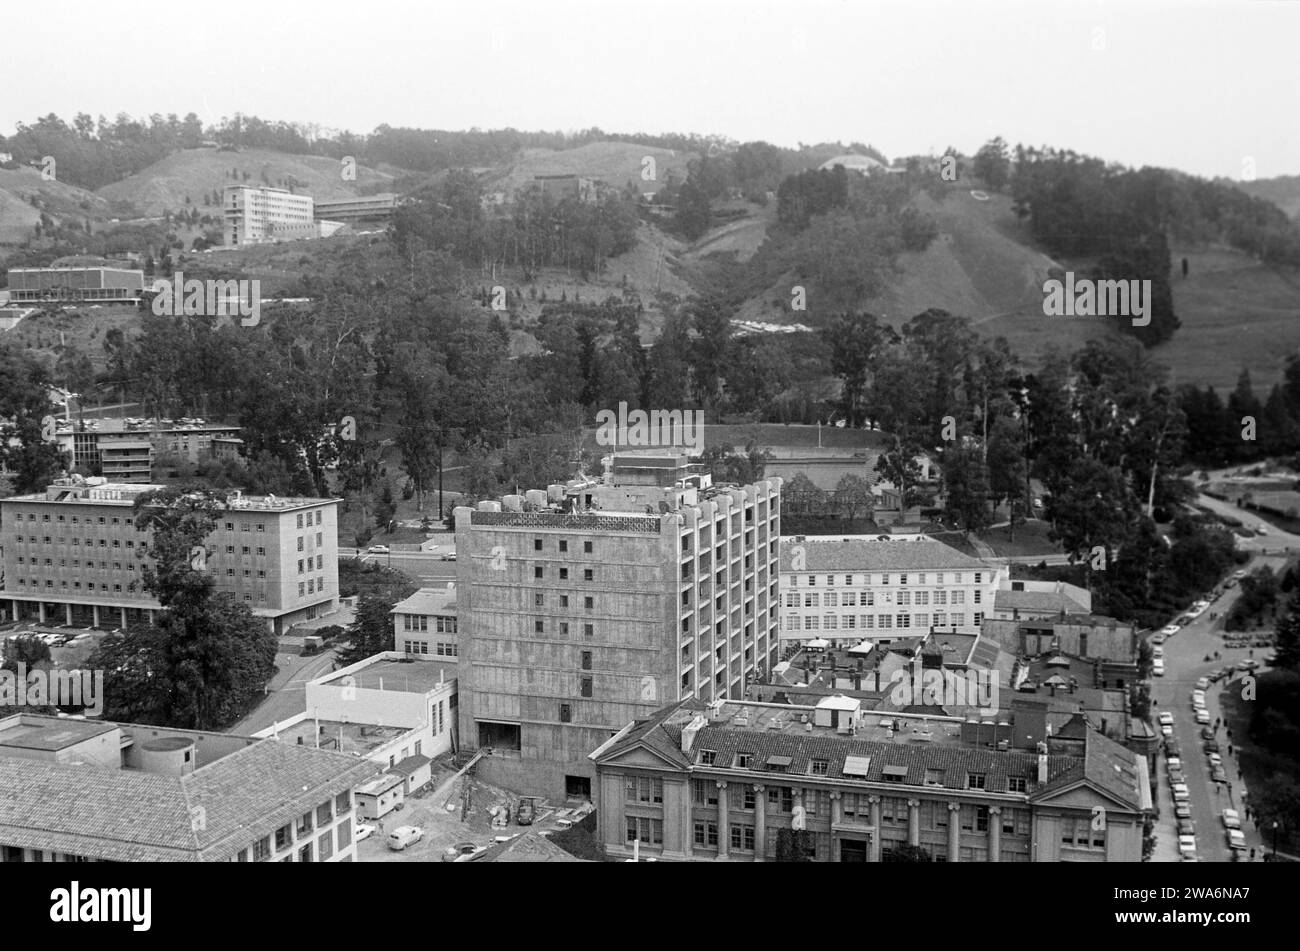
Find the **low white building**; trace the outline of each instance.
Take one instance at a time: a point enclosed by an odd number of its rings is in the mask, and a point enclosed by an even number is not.
[[[803,645],[815,638],[827,639],[833,648],[852,647],[866,640],[886,644],[896,639],[927,634],[933,630],[978,633],[986,612],[992,611],[995,593],[1009,575],[1009,569],[965,554],[940,541],[923,534],[885,535],[790,536],[780,539],[780,639],[782,646]]]
[[[456,662],[459,652],[458,624],[455,583],[448,583],[445,588],[423,588],[396,605],[391,612],[394,628],[394,647],[401,653],[412,656],[433,657],[449,662]]]

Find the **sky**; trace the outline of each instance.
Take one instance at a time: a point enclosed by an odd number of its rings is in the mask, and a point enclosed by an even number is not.
[[[364,133],[382,124],[427,128],[691,132],[791,146],[831,141],[870,143],[889,156],[940,153],[950,144],[968,155],[997,134],[1011,144],[1053,145],[1132,166],[1153,165],[1236,179],[1300,173],[1300,0],[852,0],[529,0],[406,1],[398,0],[218,0],[208,4],[143,0],[112,5],[69,0],[35,7],[0,55],[0,135],[42,115],[197,114],[207,124],[237,112]]]

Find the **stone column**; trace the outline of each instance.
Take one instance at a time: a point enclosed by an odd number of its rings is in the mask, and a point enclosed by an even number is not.
[[[831,827],[830,836],[831,862],[837,863],[841,861],[838,835],[835,827],[843,822],[843,811],[842,794],[839,790],[830,791],[831,811]]]
[[[120,613],[120,627],[125,630],[127,626],[127,610],[124,606],[119,609]]]
[[[718,845],[717,858],[724,861],[728,859],[729,837],[729,815],[728,782],[720,780],[716,781],[718,790]]]
[[[38,619],[41,624],[46,624],[46,616],[45,601],[38,601]]]
[[[682,850],[688,860],[694,856],[693,823],[692,812],[694,785],[694,781],[688,777],[685,783],[685,792],[682,810]]]
[[[910,799],[907,801],[908,809],[908,841],[913,846],[919,846],[920,840],[920,820],[919,809],[920,801],[915,799]]]
[[[18,601],[15,599],[11,601],[11,611],[12,619],[15,623],[19,621],[19,610]]]
[[[100,624],[100,610],[98,605],[92,605],[93,627],[98,628]]]
[[[961,803],[949,802],[947,806],[949,813],[948,842],[948,862],[959,862],[960,825],[960,817]]]
[[[1000,862],[1001,820],[1002,806],[989,807],[989,840],[988,847],[989,851],[988,862]]]
[[[868,798],[870,809],[870,818],[873,829],[869,849],[869,862],[881,862],[881,840],[880,835],[882,819],[881,796],[871,794]]]
[[[71,626],[73,622],[73,607],[71,603],[67,603],[64,605],[65,609],[65,623],[69,626]]]
[[[754,784],[753,789],[755,793],[755,861],[760,862],[766,862],[766,831],[765,827],[766,813],[766,790],[764,785]]]

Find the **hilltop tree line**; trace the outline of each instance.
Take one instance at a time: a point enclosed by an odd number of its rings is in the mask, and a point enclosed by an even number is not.
[[[1293,354],[1286,359],[1283,382],[1274,385],[1263,402],[1255,393],[1248,371],[1242,370],[1236,386],[1225,402],[1214,388],[1208,385],[1203,389],[1187,384],[1179,390],[1180,403],[1188,423],[1187,452],[1189,460],[1207,467],[1221,467],[1260,460],[1272,456],[1294,455],[1300,451],[1300,358]]]

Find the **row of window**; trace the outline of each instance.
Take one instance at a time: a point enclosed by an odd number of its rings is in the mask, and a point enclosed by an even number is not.
[[[352,796],[350,790],[339,794],[331,801],[324,802],[315,809],[304,814],[294,823],[287,823],[274,832],[274,852],[285,851],[311,834],[316,827],[325,828],[336,816],[343,817],[352,811]],[[327,833],[314,842],[306,841],[298,851],[298,861],[326,860],[332,856],[334,849],[333,837]],[[272,836],[268,835],[258,840],[249,848],[241,850],[235,856],[236,862],[258,861],[268,861],[272,856]],[[338,828],[338,841],[340,849],[346,847],[352,840],[351,822],[340,822]],[[280,861],[290,861],[294,858],[292,853]]]
[[[430,630],[429,620],[434,620],[433,630],[438,633],[457,633],[457,618],[453,616],[435,616],[404,614],[402,617],[405,631],[411,631],[426,632]]]
[[[135,525],[134,520],[129,518],[98,516],[99,517],[84,516],[84,524],[89,525],[97,524],[102,525],[118,525],[122,524]],[[27,522],[34,522],[38,520],[36,513],[26,513]],[[82,524],[81,519],[76,515],[71,515],[70,524]],[[46,513],[40,517],[40,521],[47,523],[52,521],[50,514]],[[55,520],[60,523],[64,523],[66,519],[65,515],[59,514]],[[22,521],[24,516],[21,512],[14,516],[15,521]]]
[[[323,555],[317,555],[315,559],[315,566],[316,570],[323,570]],[[298,559],[298,574],[304,574],[304,559]],[[306,558],[306,570],[312,570],[312,558]]]
[[[832,587],[837,584],[836,578],[841,578],[843,586],[853,586],[890,585],[892,578],[897,578],[897,583],[901,585],[912,583],[923,585],[929,583],[942,585],[947,583],[956,584],[971,583],[964,578],[964,572],[941,572],[922,572],[917,573],[847,574],[840,575],[832,574],[823,575],[825,586]],[[796,587],[801,584],[811,587],[818,586],[818,575],[793,575],[793,583]],[[983,572],[977,571],[973,573],[973,584],[983,584]],[[933,577],[933,581],[927,580]]]
[[[306,525],[309,526],[313,524],[318,525],[322,525],[323,513],[320,509],[314,512],[298,513],[296,520],[296,526],[299,530],[304,528],[304,513],[306,518]],[[233,530],[228,527],[226,530]],[[313,520],[313,513],[314,515],[314,523]]]
[[[960,627],[966,625],[966,614],[961,612],[937,612],[933,613],[914,613],[845,615],[827,614],[823,616],[788,614],[783,618],[783,630],[789,631],[810,630],[881,630],[936,627]],[[982,626],[983,612],[975,612],[971,617],[973,626]]]
[[[297,551],[301,552],[304,551],[304,540],[306,536],[297,536]],[[323,547],[323,533],[318,532],[315,536],[315,547]]]
[[[417,654],[428,655],[432,653],[437,656],[456,657],[458,653],[458,645],[454,642],[437,641],[434,646],[435,650],[431,651],[429,642],[406,640],[404,644],[404,652],[408,654]]]
[[[539,552],[544,550],[544,539],[536,536],[533,540],[533,550]],[[558,551],[561,553],[567,553],[569,543],[567,539],[558,539]],[[583,554],[594,554],[594,547],[592,541],[583,541]]]
[[[116,549],[122,547],[122,540],[114,538],[110,547],[108,543],[109,539],[98,538],[98,547],[102,548],[111,547]],[[55,543],[51,536],[41,536],[39,543],[64,545],[69,544],[62,535],[58,537]],[[38,543],[37,536],[23,536],[19,535],[15,537],[15,543],[27,543],[34,544]],[[83,542],[79,536],[72,536],[71,545],[75,547],[83,547]],[[93,539],[85,539],[84,546],[88,548],[95,547]],[[131,540],[126,540],[125,548],[134,548],[136,544]],[[141,549],[147,547],[143,541],[139,544]]]
[[[786,591],[785,606],[792,607],[852,607],[858,606],[869,607],[876,604],[875,591],[841,591],[809,592]],[[932,601],[935,606],[964,605],[966,592],[962,590],[949,591],[943,589],[934,591],[927,590],[901,591],[882,595],[881,604],[928,606]],[[976,588],[973,592],[973,604],[982,604],[982,591]]]

